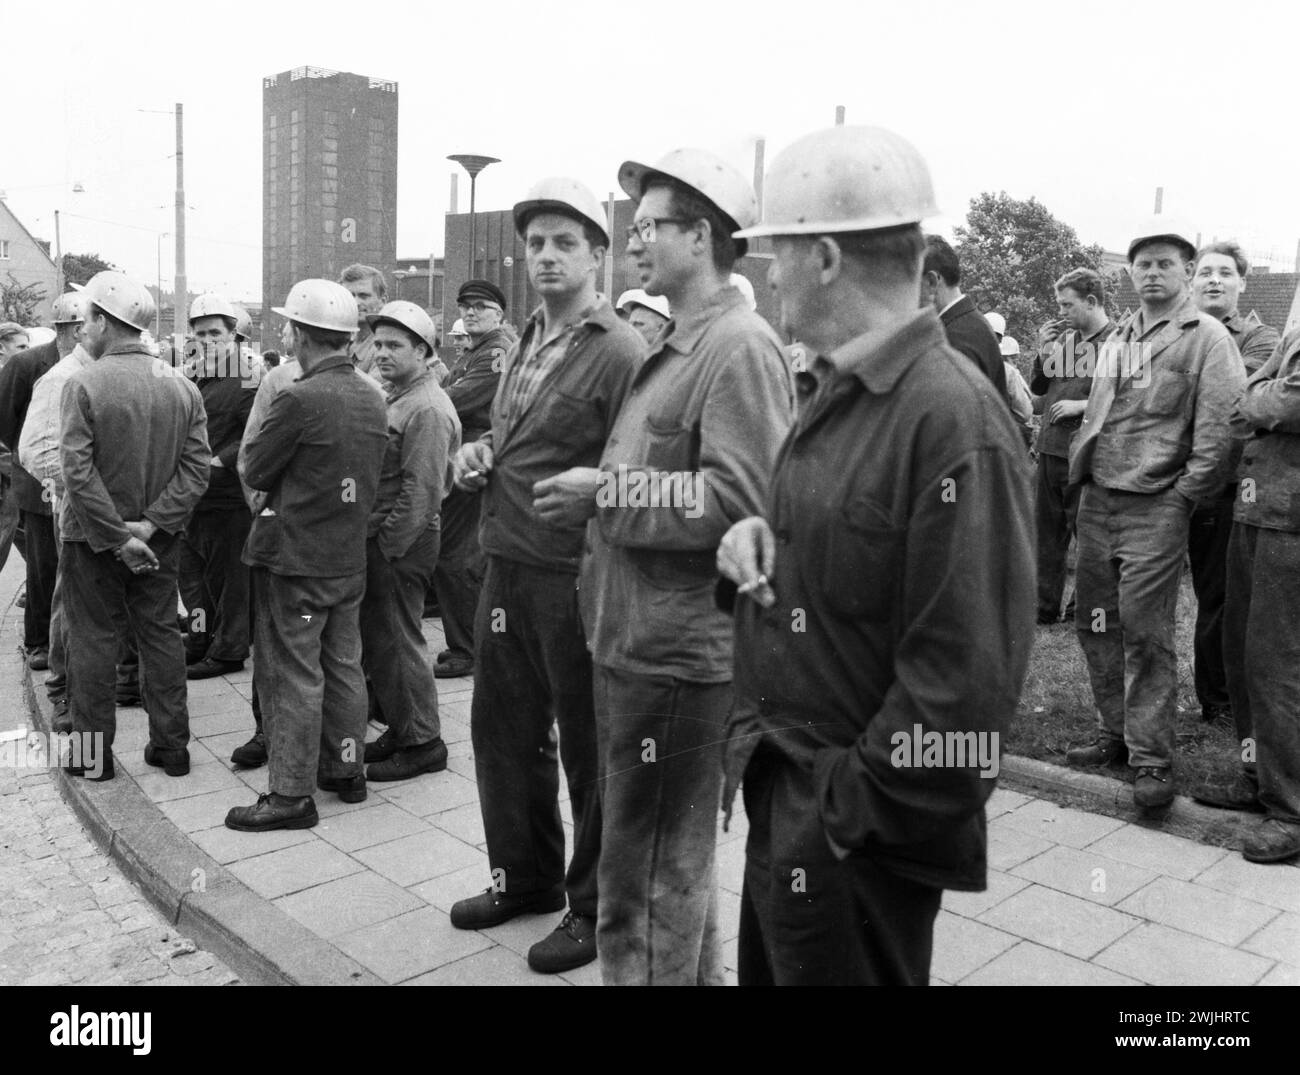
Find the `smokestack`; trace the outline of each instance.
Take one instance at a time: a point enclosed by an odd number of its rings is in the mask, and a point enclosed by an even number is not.
[[[1163,187],[1157,187],[1155,194],[1154,213],[1158,215],[1162,213],[1163,195]]]
[[[458,173],[453,171],[450,175],[450,186],[449,211],[452,215],[458,213]]]
[[[765,139],[761,138],[756,140],[755,151],[753,184],[756,195],[758,211],[761,219],[763,208],[763,190],[765,147]]]
[[[839,104],[836,108],[836,114],[835,123],[838,127],[844,125],[845,119],[845,106]]]

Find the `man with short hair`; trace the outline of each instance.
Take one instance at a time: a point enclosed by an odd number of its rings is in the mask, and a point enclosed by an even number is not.
[[[674,315],[636,376],[600,461],[598,484],[580,506],[593,517],[579,591],[595,669],[595,704],[604,785],[598,945],[605,984],[717,984],[722,978],[715,870],[722,731],[732,700],[732,625],[713,600],[716,546],[731,524],[759,510],[777,450],[793,416],[790,377],[777,335],[728,280],[747,244],[731,234],[757,221],[754,188],[734,167],[709,152],[682,148],[650,166],[629,160],[620,168],[619,183],[637,205],[627,248],[647,292],[668,298]]]
[[[1233,720],[1224,664],[1224,609],[1227,555],[1237,491],[1235,476],[1243,447],[1237,440],[1232,446],[1228,467],[1230,479],[1214,502],[1197,506],[1189,523],[1188,552],[1197,607],[1194,635],[1194,682],[1203,720],[1210,723],[1221,718]],[[1227,328],[1239,350],[1248,377],[1253,374],[1267,361],[1281,339],[1277,331],[1252,315],[1242,315],[1237,306],[1245,289],[1250,264],[1235,241],[1220,241],[1204,247],[1198,252],[1195,274],[1192,279],[1192,294],[1198,308],[1216,318]]]
[[[1166,216],[1155,216],[1128,246],[1130,273],[1142,307],[1107,340],[1098,361],[1081,428],[1070,449],[1069,480],[1082,485],[1078,517],[1077,604],[1076,625],[1088,668],[1099,721],[1095,743],[1066,752],[1071,766],[1127,762],[1135,773],[1134,802],[1141,809],[1161,809],[1172,803],[1177,679],[1174,627],[1179,582],[1192,509],[1220,495],[1230,458],[1229,413],[1245,382],[1244,366],[1227,329],[1196,307],[1187,291],[1197,259],[1192,229]]]
[[[620,316],[643,337],[647,345],[651,345],[671,318],[671,310],[667,301],[662,295],[651,296],[642,288],[626,290],[618,299],[616,309]]]
[[[436,685],[427,656],[421,621],[425,593],[432,580],[438,556],[441,503],[451,480],[451,460],[460,445],[460,424],[452,404],[427,365],[436,333],[432,319],[414,303],[395,300],[368,317],[376,359],[374,368],[387,387],[387,443],[375,501],[367,528],[365,593],[361,606],[362,665],[376,717],[388,726],[384,734],[364,748],[368,781],[396,781],[447,768],[447,749],[441,737]]]
[[[147,289],[117,272],[105,271],[92,278],[85,287],[85,349],[95,361],[71,376],[62,391],[60,463],[67,496],[62,515],[61,591],[68,629],[67,668],[71,720],[75,732],[102,734],[103,767],[96,780],[115,776],[111,749],[116,729],[114,679],[120,638],[129,633],[138,644],[141,689],[150,725],[144,761],[176,778],[189,772],[189,734],[183,647],[175,616],[180,533],[206,487],[210,457],[202,399],[196,386],[147,352],[140,334],[154,317],[155,305]],[[91,776],[85,766],[70,766],[72,775]]]
[[[996,782],[999,736],[1013,720],[1032,645],[1033,576],[1028,469],[1003,396],[951,349],[935,311],[916,303],[923,248],[920,221],[935,212],[928,167],[908,141],[879,127],[836,127],[806,136],[776,158],[765,181],[765,222],[740,235],[772,238],[769,279],[780,302],[781,328],[807,343],[811,370],[799,375],[800,416],[782,447],[761,512],[732,526],[718,549],[719,600],[735,604],[737,701],[728,721],[726,810],[741,778],[748,824],[738,966],[741,985],[926,985],[942,890],[981,891],[987,884],[986,804]],[[936,756],[929,743],[960,743]]]
[[[253,806],[232,808],[225,826],[242,831],[313,827],[319,820],[312,793],[318,788],[337,792],[344,802],[363,802],[367,793],[362,763],[367,715],[358,615],[365,587],[366,536],[386,446],[384,404],[346,353],[357,326],[357,303],[343,286],[324,280],[304,280],[293,286],[284,306],[273,310],[293,322],[294,349],[303,374],[276,394],[258,431],[243,442],[239,466],[249,488],[269,494],[252,526],[242,558],[252,568],[257,654],[255,678],[265,729],[269,766],[268,790]]]
[[[347,266],[340,274],[339,281],[352,295],[357,304],[358,316],[362,319],[356,335],[349,346],[349,355],[355,365],[362,373],[373,374],[376,357],[373,346],[373,337],[369,324],[365,319],[379,310],[386,298],[386,280],[381,270],[368,265],[358,263]]]
[[[477,607],[485,568],[479,533],[481,498],[467,492],[458,484],[443,503],[440,555],[434,578],[434,588],[440,608],[447,648],[438,654],[433,674],[440,679],[461,677],[473,674]],[[489,281],[478,279],[463,283],[457,295],[457,304],[472,346],[454,362],[444,388],[456,408],[462,427],[462,442],[468,446],[492,428],[491,408],[505,360],[513,342],[503,323],[506,299],[501,289]]]
[[[1040,328],[1030,387],[1039,400],[1041,423],[1036,445],[1038,454],[1035,505],[1037,544],[1038,597],[1037,623],[1048,626],[1062,620],[1061,606],[1066,579],[1068,546],[1075,532],[1080,488],[1069,480],[1069,447],[1079,428],[1092,384],[1098,353],[1115,328],[1106,311],[1104,279],[1091,268],[1077,268],[1066,273],[1054,284],[1059,317]],[[1073,620],[1073,601],[1064,616]]]
[[[921,282],[921,306],[932,305],[939,315],[951,346],[974,362],[994,384],[1003,398],[1007,399],[1007,386],[997,339],[987,321],[960,288],[961,270],[958,256],[950,244],[940,236],[928,234],[925,238],[926,247]]]
[[[514,208],[515,228],[524,241],[530,281],[543,299],[507,360],[492,407],[492,428],[459,452],[456,483],[470,496],[484,500],[482,539],[488,563],[475,628],[476,660],[471,726],[476,772],[493,885],[483,894],[456,902],[450,917],[457,928],[486,928],[527,912],[568,911],[555,930],[528,951],[531,969],[549,974],[582,966],[596,958],[597,862],[601,853],[600,784],[591,664],[578,607],[577,576],[589,510],[567,513],[548,490],[565,484],[576,468],[594,468],[644,352],[643,343],[596,291],[609,240],[605,209],[598,198],[576,179],[554,177],[539,181]],[[570,865],[564,869],[565,836],[558,808],[556,727],[574,825]]]
[[[0,323],[0,367],[15,355],[29,347],[29,337],[28,330],[14,321]]]

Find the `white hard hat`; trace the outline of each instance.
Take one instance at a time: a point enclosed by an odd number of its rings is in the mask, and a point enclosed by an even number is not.
[[[579,180],[568,177],[549,177],[538,182],[529,190],[525,198],[512,208],[516,232],[523,237],[529,219],[537,213],[551,211],[566,216],[576,215],[598,229],[608,247],[610,239],[606,209],[593,192]]]
[[[246,341],[250,340],[252,331],[252,321],[251,316],[245,307],[238,303],[231,303],[235,313],[236,322],[234,332],[235,337],[240,340]]]
[[[766,175],[763,223],[736,233],[748,237],[865,231],[915,224],[938,214],[928,167],[915,147],[901,136],[880,127],[838,126],[810,133],[779,153]]]
[[[387,322],[396,324],[413,333],[423,340],[431,353],[435,350],[436,327],[426,311],[415,303],[403,300],[397,300],[385,304],[377,314],[367,316],[366,320],[372,330],[382,323]]]
[[[757,303],[754,289],[750,281],[742,274],[734,272],[730,274],[729,283],[738,289],[745,298],[751,310],[756,311]]]
[[[150,292],[145,288],[118,271],[102,271],[90,279],[83,290],[83,295],[88,305],[92,304],[107,314],[137,329],[145,329],[155,317],[156,306]]]
[[[1021,351],[1020,345],[1014,337],[1004,335],[999,345],[1001,356],[1012,356],[1019,355]]]
[[[640,305],[668,319],[671,317],[669,300],[663,296],[651,296],[643,288],[625,290],[618,298],[614,309],[620,311],[630,305]]]
[[[1194,260],[1196,256],[1196,232],[1189,222],[1178,216],[1163,214],[1157,214],[1145,218],[1136,228],[1133,239],[1129,243],[1127,256],[1130,264],[1133,260],[1136,252],[1141,245],[1158,240],[1166,240],[1182,247],[1189,260]]]
[[[56,325],[64,324],[81,323],[85,321],[85,309],[86,303],[83,295],[79,290],[69,292],[57,297],[52,304],[52,323]]]
[[[1005,318],[999,313],[990,311],[984,314],[986,320],[996,335],[1000,336],[1004,336],[1006,331],[1006,325]]]
[[[273,312],[300,324],[332,331],[352,333],[358,329],[358,311],[355,299],[345,287],[333,281],[321,279],[307,279],[294,284],[283,307],[272,307]]]
[[[706,198],[732,223],[737,256],[743,256],[749,244],[740,235],[742,229],[752,228],[758,221],[757,197],[750,181],[737,169],[713,153],[701,149],[683,148],[670,152],[653,165],[627,160],[619,168],[619,185],[634,201],[639,202],[645,194],[645,180],[653,173],[658,173],[678,181]]]
[[[52,328],[41,326],[26,328],[30,348],[35,348],[51,342],[56,338],[56,331]]]
[[[458,318],[454,322],[449,335],[454,336],[460,335],[463,336],[468,336],[463,319]]]
[[[234,307],[225,297],[215,292],[206,292],[197,296],[191,305],[188,318],[190,325],[200,318],[214,316],[219,316],[236,322],[238,316]]]

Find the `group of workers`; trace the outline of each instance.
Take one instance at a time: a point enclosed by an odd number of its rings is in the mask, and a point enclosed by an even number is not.
[[[538,304],[515,335],[498,285],[470,279],[456,295],[463,335],[449,369],[436,358],[434,322],[414,303],[385,302],[383,275],[364,266],[296,284],[281,307],[285,361],[267,370],[242,348],[230,303],[207,294],[192,307],[193,362],[180,367],[151,356],[140,335],[155,314],[147,289],[111,271],[57,302],[53,351],[0,373],[0,396],[19,398],[18,446],[56,563],[51,601],[67,697],[56,726],[113,740],[116,675],[135,651],[150,730],[144,761],[180,778],[188,772],[186,678],[237,670],[253,649],[255,735],[232,760],[269,766],[268,792],[228,813],[225,825],[248,833],[316,825],[318,791],[359,803],[373,782],[444,770],[435,677],[473,674],[471,734],[491,883],[451,908],[456,928],[485,929],[525,914],[566,913],[528,952],[531,968],[549,974],[598,960],[606,984],[717,984],[724,980],[714,846],[741,789],[748,826],[738,954],[741,984],[926,984],[942,890],[985,887],[987,778],[974,743],[997,740],[1015,714],[1038,621],[1060,618],[1062,543],[1078,532],[1077,624],[1099,710],[1098,740],[1071,763],[1130,762],[1138,805],[1157,809],[1172,798],[1173,614],[1181,559],[1203,511],[1228,533],[1223,642],[1232,713],[1255,747],[1234,795],[1266,816],[1246,837],[1246,857],[1269,862],[1300,853],[1300,755],[1294,709],[1300,438],[1295,337],[1245,382],[1225,255],[1202,252],[1164,219],[1133,238],[1128,261],[1143,308],[1118,328],[1107,323],[1097,274],[1072,272],[1056,284],[1062,319],[1041,333],[1033,380],[1040,410],[1037,511],[1004,343],[961,288],[956,253],[920,228],[936,211],[928,168],[911,143],[881,128],[839,126],[802,137],[772,162],[761,216],[752,184],[725,160],[697,148],[621,165],[617,181],[637,205],[626,252],[641,286],[612,303],[596,289],[612,242],[604,204],[578,179],[543,178],[513,208]],[[779,325],[762,319],[732,269],[757,238],[767,240]],[[420,623],[431,591],[442,614],[448,650],[429,660]],[[898,744],[922,735],[969,748],[915,766]],[[573,818],[570,856],[557,800],[562,764]],[[1203,269],[1217,275],[1197,307],[1187,285]],[[1099,342],[1096,368],[1062,362]],[[1224,486],[1234,466],[1243,476],[1235,507]],[[1229,424],[1251,435],[1236,456]]]

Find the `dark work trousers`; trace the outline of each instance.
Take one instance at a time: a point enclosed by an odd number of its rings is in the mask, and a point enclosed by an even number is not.
[[[1188,548],[1193,586],[1198,604],[1194,635],[1194,678],[1197,697],[1202,707],[1229,704],[1224,663],[1223,610],[1224,606],[1227,551],[1232,528],[1236,487],[1233,483],[1222,497],[1211,504],[1196,507],[1189,522]]]
[[[566,889],[571,911],[590,916],[597,913],[597,875],[601,830],[596,733],[592,704],[592,667],[578,613],[575,575],[489,556],[478,612],[471,724],[473,750],[490,865],[496,887],[510,894]],[[573,855],[566,875],[564,868],[565,838],[558,807],[559,773],[554,726],[559,723],[559,758],[563,760],[574,824]]]
[[[1247,775],[1257,777],[1260,800],[1269,816],[1300,824],[1300,656],[1300,533],[1272,530],[1236,522],[1229,539],[1224,627],[1225,655],[1228,689],[1238,734],[1243,743],[1243,760]]]
[[[48,698],[53,703],[67,698],[66,656],[67,638],[66,618],[63,613],[62,602],[63,571],[61,558],[62,554],[62,540],[59,528],[59,517],[57,509],[53,517],[53,534],[57,563],[56,580],[51,600],[49,672],[45,682]]]
[[[1079,500],[1079,486],[1068,483],[1068,460],[1054,455],[1040,454],[1037,465],[1036,510],[1038,587],[1038,619],[1059,619],[1067,568],[1067,555],[1069,543],[1075,532]]]
[[[941,890],[888,873],[866,854],[854,853],[839,861],[830,849],[819,816],[811,771],[797,766],[776,751],[760,746],[749,762],[742,783],[749,825],[738,946],[739,985],[928,985],[935,923],[941,900]]]
[[[24,645],[27,650],[48,649],[50,644],[50,621],[53,593],[57,578],[58,552],[55,540],[53,516],[23,510],[21,515],[25,536],[26,562],[26,607],[24,611]]]
[[[362,775],[367,705],[361,662],[359,612],[365,584],[365,572],[333,578],[278,575],[260,567],[253,569],[257,620],[255,632],[259,651],[254,670],[268,748],[270,792],[289,797],[312,796],[319,776],[344,779]]]
[[[475,622],[486,562],[478,539],[482,494],[454,490],[442,503],[440,549],[434,579],[448,649],[456,656],[469,657],[473,655]]]
[[[20,515],[9,474],[0,475],[0,570],[7,562],[11,546],[17,548],[20,556],[24,555],[24,535],[20,528]]]
[[[249,572],[250,643],[256,651],[256,582],[258,573],[250,567]],[[255,673],[252,684],[250,702],[255,725],[255,732],[259,734],[263,732],[262,712]],[[256,652],[253,657],[256,661]]]
[[[196,511],[187,524],[183,538],[180,568],[180,590],[190,621],[186,649],[216,660],[242,662],[249,657],[250,628],[249,568],[242,563],[241,555],[251,527],[251,514],[242,505],[228,509]]]
[[[724,724],[732,702],[731,683],[696,683],[664,675],[646,676],[595,665],[595,706],[601,759],[603,831],[599,870],[600,906],[596,941],[605,985],[713,985],[724,984],[715,864],[721,791]]]
[[[403,556],[391,561],[384,556],[376,539],[367,541],[366,591],[361,607],[362,665],[377,718],[388,725],[396,744],[402,748],[419,746],[441,738],[436,685],[422,629],[422,615],[425,592],[433,577],[439,549],[439,531],[435,527],[421,534]]]
[[[159,532],[149,543],[159,562],[158,570],[136,575],[109,551],[94,554],[85,542],[65,542],[62,551],[62,597],[67,626],[67,670],[70,713],[76,732],[103,733],[105,746],[111,748],[116,729],[115,672],[126,639],[133,639],[138,647],[141,691],[149,722],[150,744],[161,750],[185,749],[190,737],[183,645],[175,616],[179,537]]]

